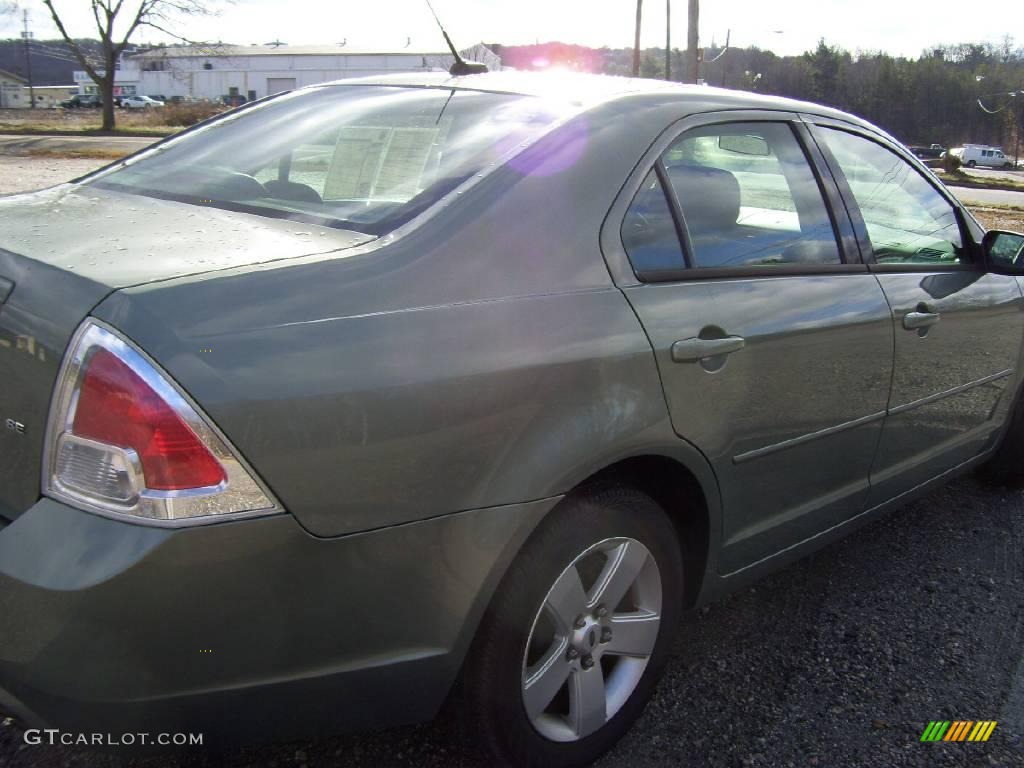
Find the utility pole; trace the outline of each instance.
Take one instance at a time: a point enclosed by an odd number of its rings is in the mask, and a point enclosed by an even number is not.
[[[687,61],[687,82],[697,84],[699,77],[699,51],[698,47],[699,39],[698,31],[699,17],[699,0],[689,0],[688,13],[688,38]]]
[[[1014,152],[1014,170],[1020,169],[1020,150],[1022,123],[1022,118],[1024,118],[1024,90],[1019,90],[1010,93],[1010,111],[1012,120],[1015,145]]]
[[[29,108],[34,110],[35,106],[34,90],[31,66],[30,43],[33,34],[29,31],[28,24],[28,9],[23,10],[23,28],[22,37],[24,41],[25,54],[27,78],[29,87],[30,103]]]
[[[633,53],[632,73],[633,77],[638,77],[640,73],[640,40],[641,30],[642,8],[642,0],[636,0],[635,39]]]
[[[665,62],[665,77],[666,81],[671,80],[671,0],[666,0],[666,39]]]

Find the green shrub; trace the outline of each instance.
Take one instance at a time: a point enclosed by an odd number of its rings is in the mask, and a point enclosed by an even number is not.
[[[943,169],[946,173],[953,174],[957,174],[961,172],[960,170],[962,163],[961,159],[947,150],[942,159],[943,165]]]

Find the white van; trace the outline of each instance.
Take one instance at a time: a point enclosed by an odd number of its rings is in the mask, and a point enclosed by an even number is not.
[[[953,156],[958,157],[964,166],[971,167],[981,166],[1007,168],[1013,167],[1013,160],[1005,155],[1000,148],[983,145],[965,144],[964,146],[953,148],[950,152]]]

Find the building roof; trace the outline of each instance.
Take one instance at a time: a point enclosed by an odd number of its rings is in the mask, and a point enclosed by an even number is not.
[[[261,56],[334,56],[339,55],[360,56],[451,55],[443,44],[430,46],[400,45],[393,48],[362,48],[345,44],[338,43],[331,45],[253,45],[249,46],[217,44],[189,46],[172,46],[152,48],[124,55],[128,58],[176,58],[211,57],[223,58]]]
[[[0,78],[8,79],[17,81],[21,83],[27,84],[27,79],[19,75],[9,72],[9,71],[0,69]]]

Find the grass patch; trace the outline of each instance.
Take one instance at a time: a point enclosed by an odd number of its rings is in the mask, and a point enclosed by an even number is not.
[[[114,131],[101,131],[98,122],[95,126],[86,124],[80,125],[41,123],[10,123],[0,122],[0,134],[21,135],[112,136],[139,137],[152,137],[157,138],[167,136],[182,130],[185,126],[132,126],[116,127]]]
[[[944,184],[972,188],[1011,191],[1024,191],[1024,183],[1005,178],[987,178],[958,173],[937,172],[937,176]]]
[[[32,157],[58,159],[84,159],[113,160],[120,159],[130,154],[135,150],[128,150],[93,148],[69,149],[65,150],[45,149],[37,149],[33,148],[27,150],[26,154]]]
[[[60,135],[95,135],[161,137],[175,133],[202,120],[225,111],[227,107],[221,104],[209,102],[189,102],[178,104],[169,104],[161,108],[141,110],[118,109],[115,115],[116,125],[114,130],[107,132],[101,131],[102,111],[94,109],[46,109],[28,110],[0,109],[0,133],[27,135],[43,134]]]

